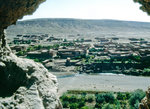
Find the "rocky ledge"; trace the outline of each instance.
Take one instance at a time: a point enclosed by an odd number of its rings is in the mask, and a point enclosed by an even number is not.
[[[142,101],[139,107],[139,109],[150,109],[150,87],[147,92],[146,90],[146,96]]]
[[[32,14],[44,0],[3,0],[1,1],[0,2],[0,109],[57,109],[62,108],[60,103],[59,98],[57,95],[57,80],[55,76],[49,73],[47,69],[40,64],[28,59],[22,59],[15,56],[11,51],[7,45],[5,37],[4,30],[5,29],[9,26],[16,23],[16,21],[26,15]]]
[[[19,58],[17,57],[9,51],[9,48],[5,48],[4,52],[2,53],[6,53],[0,56],[0,109],[48,109],[62,109],[61,104],[58,97],[57,92],[58,91],[57,86],[58,85],[56,77],[47,71],[46,67],[45,69],[42,64],[36,63],[32,60]]]

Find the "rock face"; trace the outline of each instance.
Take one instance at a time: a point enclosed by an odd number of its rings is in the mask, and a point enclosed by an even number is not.
[[[44,2],[46,0],[1,0],[0,3],[0,40],[1,44],[3,42],[2,46],[5,46],[6,42],[5,44],[5,36],[3,36],[3,32],[5,28],[6,29],[9,25],[15,24],[17,20],[21,18],[25,15],[31,14],[36,10],[40,3]]]
[[[145,13],[146,11],[149,16],[150,14],[150,0],[134,0],[134,2],[138,2],[140,5],[141,3],[141,5],[140,9],[144,11]],[[142,102],[139,107],[139,109],[150,109],[150,87],[146,93],[146,97],[142,100]]]
[[[35,11],[39,4],[45,1],[46,0],[1,0],[0,3],[0,109],[49,109],[62,108],[57,95],[57,82],[56,77],[51,74],[40,64],[39,64],[27,59],[22,59],[15,56],[7,46],[4,33],[4,29],[5,29],[10,25],[15,24],[18,19],[23,17],[25,15],[31,14]],[[148,14],[150,14],[150,0],[135,0],[133,1],[138,2],[142,5],[141,8],[143,11],[147,11]],[[141,103],[141,109],[149,109],[150,93],[150,89],[147,93],[147,99],[143,100],[143,106]]]
[[[150,0],[134,0],[134,2],[138,2],[140,5],[141,3],[141,5],[140,9],[144,11],[145,13],[146,11],[149,16],[150,14]]]
[[[1,0],[0,3],[0,28],[6,28],[10,25],[15,24],[15,23],[18,19],[23,17],[25,15],[31,14],[36,10],[40,3],[44,2],[46,0]]]
[[[4,29],[5,29],[10,25],[15,24],[18,19],[21,18],[25,15],[32,14],[37,8],[39,4],[45,1],[46,0],[1,0],[0,3],[0,109],[60,109],[62,108],[61,104],[57,95],[57,80],[55,76],[49,73],[47,69],[43,67],[44,66],[31,60],[18,58],[13,54],[7,45],[5,38]]]
[[[0,57],[0,109],[48,109],[61,109],[61,104],[57,95],[57,81],[56,77],[48,72],[46,68],[42,67],[44,66],[31,60],[18,58],[13,54],[9,51],[8,53]]]
[[[150,87],[147,92],[146,90],[146,96],[142,101],[139,107],[139,109],[150,109]]]

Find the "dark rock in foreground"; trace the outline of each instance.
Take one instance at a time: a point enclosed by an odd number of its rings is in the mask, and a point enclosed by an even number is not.
[[[146,90],[146,96],[142,101],[140,105],[139,109],[150,109],[150,87],[147,92]]]
[[[58,92],[57,85],[57,80],[55,76],[48,72],[49,71],[40,64],[28,59],[22,59],[17,57],[8,50],[7,51],[5,47],[5,52],[1,53],[0,60],[0,109],[11,109],[9,108],[15,109],[13,108],[20,109],[50,109],[61,108],[61,104],[57,95],[57,90]]]

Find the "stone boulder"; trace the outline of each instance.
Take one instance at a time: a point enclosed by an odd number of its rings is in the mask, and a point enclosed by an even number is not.
[[[56,77],[49,72],[48,71],[43,65],[39,63],[35,63],[34,61],[27,59],[18,58],[18,57],[10,52],[9,49],[5,48],[5,52],[1,53],[0,60],[0,109],[61,109],[62,107],[57,94],[58,89],[57,85],[58,85]]]

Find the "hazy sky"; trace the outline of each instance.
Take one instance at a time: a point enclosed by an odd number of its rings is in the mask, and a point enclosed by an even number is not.
[[[133,0],[47,0],[47,1],[40,5],[40,6],[34,14],[30,16],[26,16],[22,19],[25,20],[25,19],[44,18],[71,18],[88,19],[114,19],[123,20],[142,21],[146,21],[150,22],[150,16],[140,10],[139,9],[139,4],[133,2]]]

